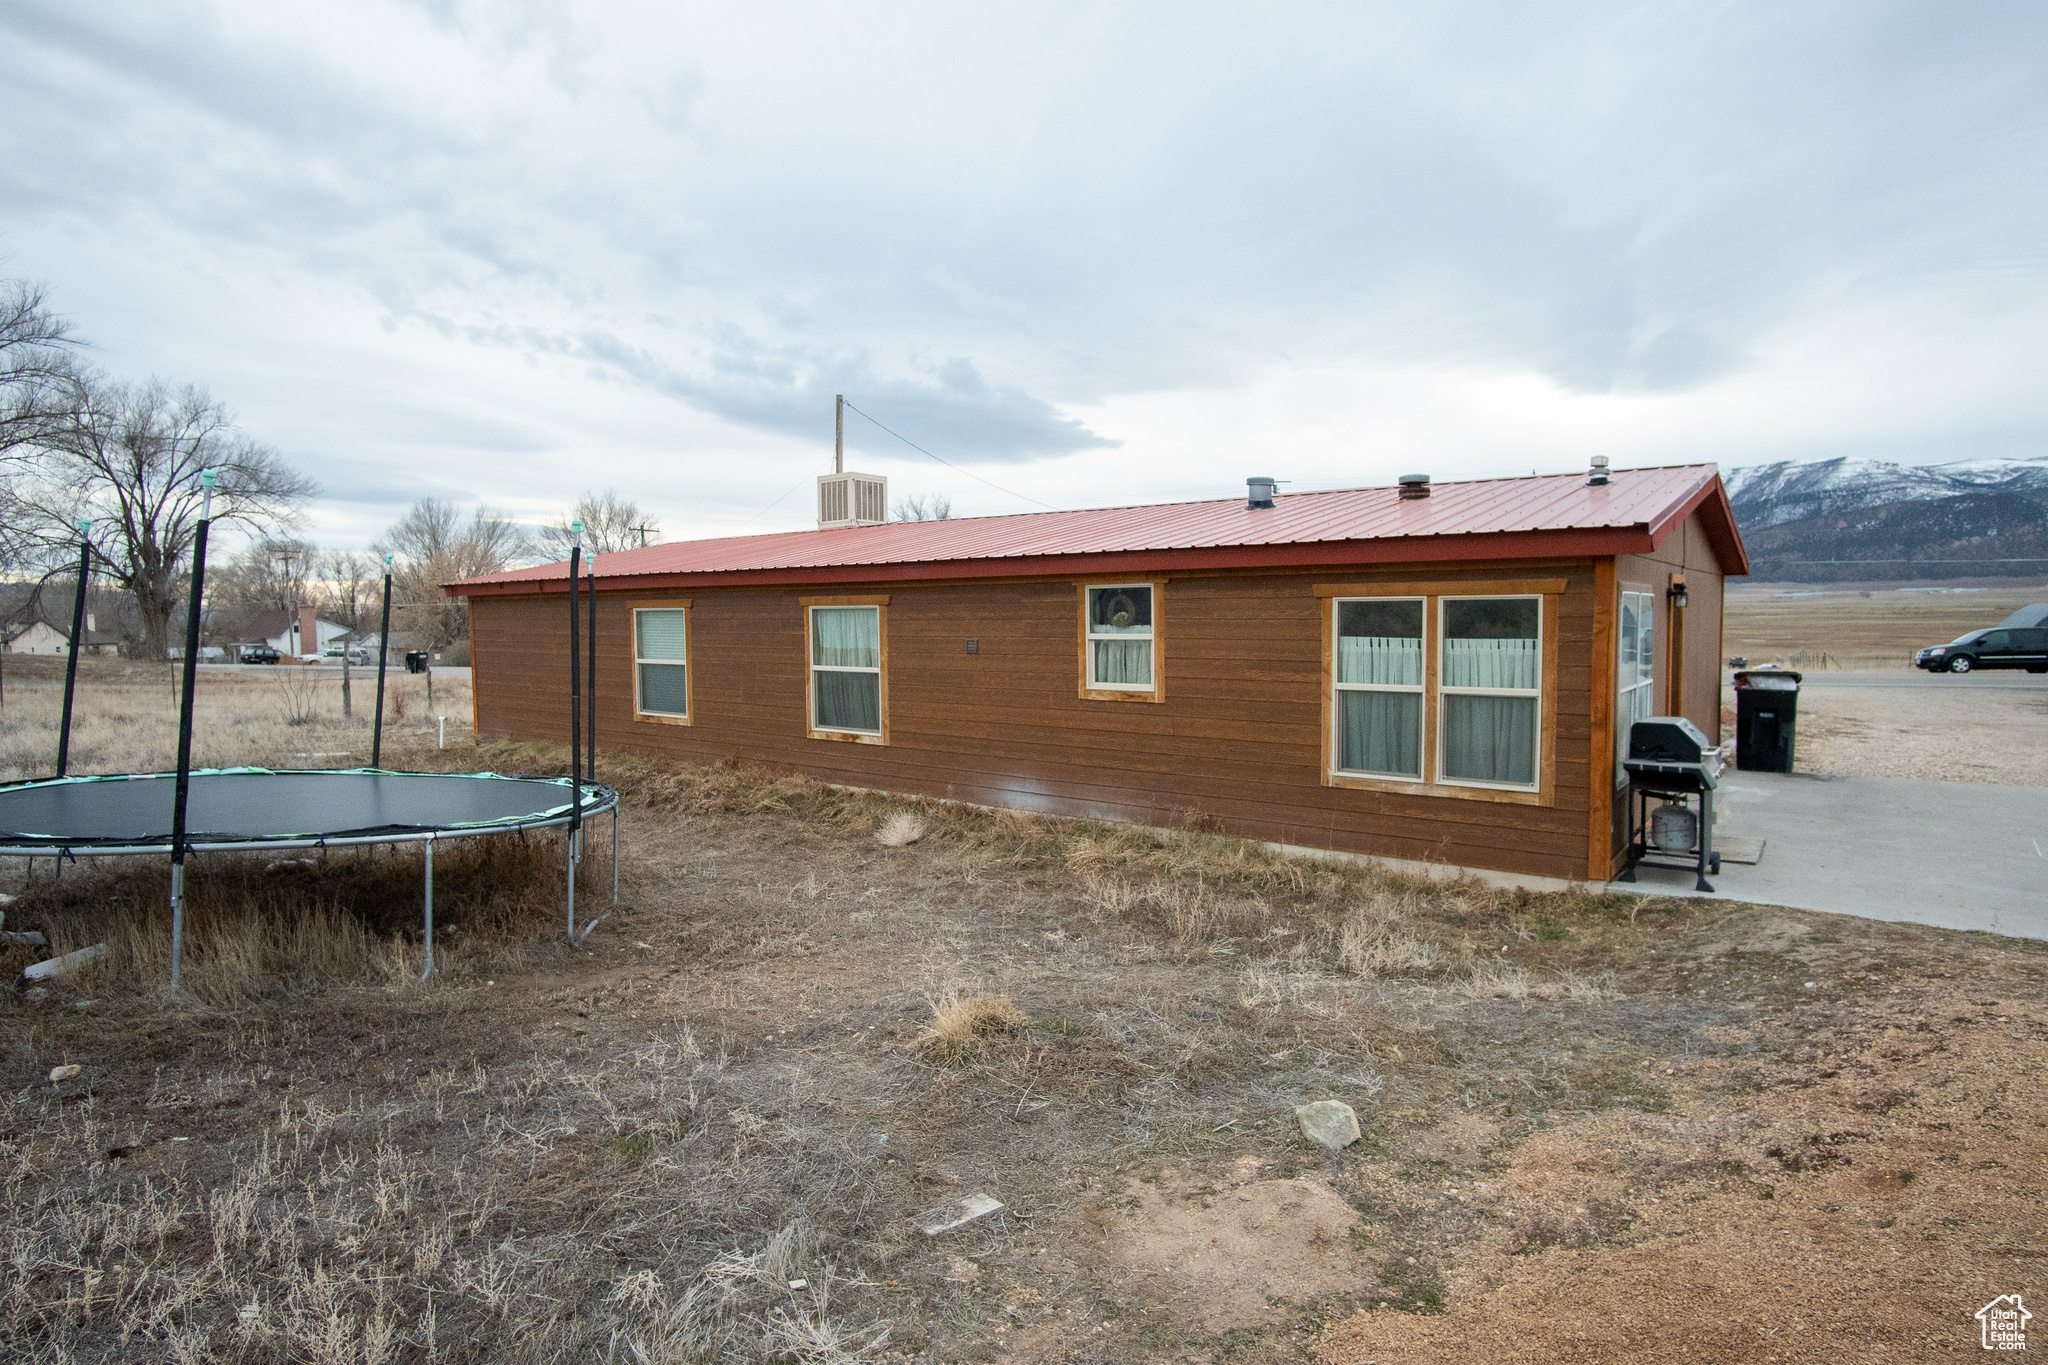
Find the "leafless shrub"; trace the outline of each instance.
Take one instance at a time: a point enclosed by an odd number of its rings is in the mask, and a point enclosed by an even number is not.
[[[285,725],[296,728],[316,724],[320,719],[318,676],[311,668],[287,667],[277,670],[278,709],[279,716]]]

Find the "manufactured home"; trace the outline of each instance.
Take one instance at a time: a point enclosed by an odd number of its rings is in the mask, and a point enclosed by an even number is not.
[[[1273,494],[1271,480],[1252,480],[1249,498],[826,529],[666,544],[603,556],[596,562],[600,747],[684,761],[753,760],[843,785],[1152,825],[1188,822],[1288,845],[1566,880],[1604,880],[1620,865],[1622,811],[1618,739],[1632,719],[1675,713],[1720,736],[1723,581],[1748,569],[1728,498],[1712,465],[1566,475]],[[567,565],[555,564],[467,579],[447,589],[469,600],[477,734],[526,740],[569,737]]]

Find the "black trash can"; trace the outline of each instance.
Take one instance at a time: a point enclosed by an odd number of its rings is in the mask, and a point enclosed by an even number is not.
[[[405,668],[408,673],[417,674],[425,671],[427,664],[427,654],[423,652],[408,652],[405,656]]]
[[[1737,766],[1743,770],[1791,773],[1794,769],[1797,704],[1802,675],[1794,670],[1742,670],[1734,673],[1737,705]]]

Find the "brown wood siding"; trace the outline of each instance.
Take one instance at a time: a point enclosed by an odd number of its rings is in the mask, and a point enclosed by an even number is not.
[[[635,723],[632,714],[629,591],[600,595],[599,747],[703,762],[735,757],[798,770],[830,782],[1074,815],[1169,825],[1198,810],[1237,835],[1372,854],[1578,879],[1586,874],[1588,843],[1594,570],[1591,562],[1550,560],[1395,571],[1328,565],[1306,572],[1175,576],[1170,583],[1172,621],[1159,664],[1173,682],[1160,704],[1139,706],[1079,698],[1074,685],[1075,578],[888,586],[889,744],[851,746],[806,739],[804,615],[797,588],[704,589],[691,593],[692,727]],[[1557,601],[1555,800],[1549,807],[1357,790],[1322,785],[1321,614],[1329,609],[1312,585],[1335,581],[1492,580],[1534,572],[1568,583]],[[490,596],[471,600],[481,735],[566,741],[566,601]],[[852,581],[834,590],[859,595],[875,586]]]

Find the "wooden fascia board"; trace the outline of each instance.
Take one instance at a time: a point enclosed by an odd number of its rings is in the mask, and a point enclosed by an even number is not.
[[[1725,577],[1748,576],[1749,560],[1723,483],[1717,474],[1673,506],[1647,527],[1653,548],[1669,537],[1696,511],[1702,512],[1703,526]]]
[[[1596,557],[1648,553],[1656,545],[1648,526],[1561,531],[1503,532],[1451,536],[1289,543],[1285,544],[901,563],[855,564],[757,570],[641,574],[598,580],[602,591],[662,591],[729,586],[770,586],[1121,575],[1137,578],[1208,569],[1311,568],[1368,565]],[[448,584],[443,590],[453,596],[548,595],[566,592],[566,575],[548,578]]]

